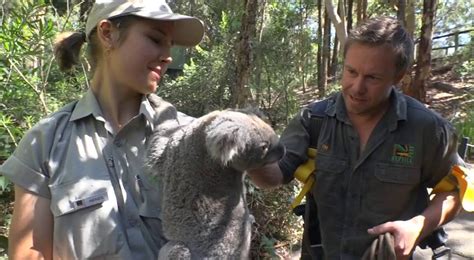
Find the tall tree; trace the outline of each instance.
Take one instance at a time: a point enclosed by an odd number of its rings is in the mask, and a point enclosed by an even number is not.
[[[323,48],[322,57],[321,76],[320,83],[318,84],[322,84],[322,88],[323,86],[326,91],[327,85],[327,79],[328,65],[330,61],[330,52],[331,30],[331,24],[329,16],[327,11],[325,11],[324,14],[324,21],[323,42]]]
[[[397,19],[402,22],[403,25],[406,26],[406,0],[398,0],[397,7]]]
[[[367,9],[368,5],[367,0],[357,0],[357,15],[356,13],[357,19],[357,24],[359,24],[364,20],[366,19],[367,15]]]
[[[241,107],[251,100],[251,95],[249,87],[248,88],[251,66],[252,49],[251,44],[256,31],[256,23],[258,7],[258,0],[244,0],[244,11],[241,22],[241,28],[237,51],[237,62],[236,66],[237,74],[235,87],[233,88],[231,106],[236,107]]]
[[[332,0],[325,0],[325,2],[326,12],[332,22],[333,23],[336,30],[336,34],[340,41],[341,45],[341,49],[344,48],[344,44],[346,37],[347,39],[347,34],[345,18],[346,18],[345,14],[345,10],[343,2],[343,0],[339,0],[338,3],[338,8],[337,12],[336,9],[333,4]]]
[[[319,95],[323,96],[325,95],[326,85],[326,80],[325,75],[326,75],[324,67],[323,56],[323,14],[322,1],[324,0],[317,0],[318,18],[318,26],[317,41],[318,45],[317,54],[317,64],[318,86]]]
[[[406,3],[405,16],[404,21],[405,19],[405,26],[412,38],[414,37],[415,27],[416,27],[415,20],[415,1],[417,0],[407,0]],[[409,93],[412,83],[413,77],[411,69],[405,74],[401,82],[401,87],[404,93]]]
[[[353,11],[353,7],[354,1],[352,0],[348,0],[346,1],[347,3],[347,32],[348,32],[352,29],[353,23],[353,14],[352,16]]]
[[[430,74],[431,64],[431,55],[432,43],[433,27],[433,23],[435,16],[436,10],[437,0],[423,0],[423,11],[421,31],[418,53],[417,54],[417,65],[415,71],[415,77],[412,85],[411,90],[408,94],[423,102],[426,102],[426,94],[427,84],[428,78]]]

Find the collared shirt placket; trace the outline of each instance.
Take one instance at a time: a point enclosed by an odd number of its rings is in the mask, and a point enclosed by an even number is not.
[[[138,203],[142,203],[142,198],[140,190],[141,186],[137,185],[140,180],[139,169],[131,168],[132,164],[129,160],[144,159],[139,155],[135,156],[126,143],[128,139],[134,139],[129,142],[135,143],[145,138],[143,135],[150,132],[142,127],[148,128],[151,126],[145,123],[142,116],[138,116],[130,121],[117,135],[111,137],[109,144],[114,149],[103,149],[107,151],[107,163],[111,177],[111,181],[117,196],[117,203],[122,221],[127,241],[130,246],[132,251],[138,252],[146,250],[144,245],[136,243],[144,239],[153,244],[153,239],[147,236],[147,231],[143,232],[144,225],[140,217]],[[134,152],[138,153],[143,152],[143,148]],[[140,239],[134,239],[138,237],[143,237]],[[137,165],[143,165],[142,162]]]
[[[381,146],[388,135],[385,116],[377,125],[374,129],[367,143],[364,151],[360,151],[360,140],[358,136],[351,125],[345,125],[344,143],[349,162],[349,166],[344,175],[343,189],[345,192],[344,220],[343,224],[344,228],[342,237],[352,237],[357,236],[358,222],[353,218],[356,218],[356,213],[362,210],[361,205],[362,195],[364,184],[365,171],[370,170],[368,164],[370,155],[375,152],[377,148]],[[343,240],[341,244],[343,250],[347,246],[345,241]]]

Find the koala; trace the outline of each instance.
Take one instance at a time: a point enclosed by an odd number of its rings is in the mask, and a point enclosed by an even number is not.
[[[149,144],[147,159],[148,176],[155,182],[160,194],[163,235],[168,241],[160,250],[159,259],[248,259],[251,236],[251,218],[246,202],[243,178],[247,169],[255,168],[280,159],[284,153],[284,148],[274,130],[255,114],[229,110],[212,112],[181,126],[177,120],[168,120],[156,126]]]

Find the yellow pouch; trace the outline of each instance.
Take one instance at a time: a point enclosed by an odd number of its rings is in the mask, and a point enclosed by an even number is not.
[[[459,165],[455,165],[452,169],[450,174],[441,180],[433,189],[432,194],[436,193],[449,191],[453,191],[457,188],[459,188],[459,192],[462,205],[465,210],[469,212],[474,212],[474,175],[471,170]]]
[[[317,150],[313,148],[308,148],[307,154],[309,159],[303,164],[298,167],[295,172],[294,175],[296,179],[304,184],[302,189],[292,203],[290,207],[294,208],[300,204],[303,198],[311,189],[315,181],[312,173],[315,171],[315,159]]]

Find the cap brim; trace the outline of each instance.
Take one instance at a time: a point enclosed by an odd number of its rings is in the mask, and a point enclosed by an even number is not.
[[[168,21],[175,21],[174,33],[173,38],[174,44],[187,47],[191,47],[196,45],[200,43],[204,35],[204,25],[202,21],[197,18],[189,16],[178,14],[173,13],[173,14],[157,12],[153,12],[142,10],[131,14],[141,17],[155,20]]]

